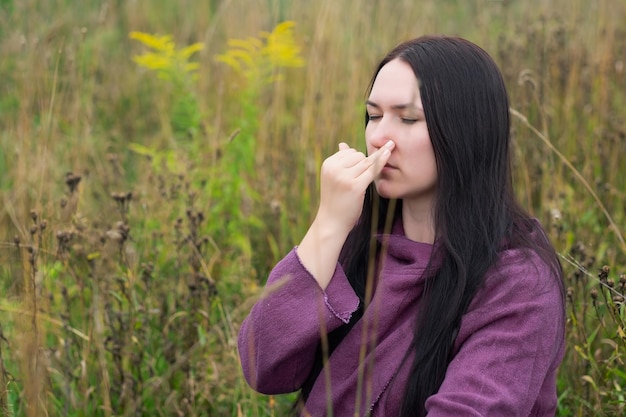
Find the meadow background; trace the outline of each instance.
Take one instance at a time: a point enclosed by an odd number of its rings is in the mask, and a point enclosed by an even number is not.
[[[0,411],[9,416],[284,416],[293,396],[266,397],[252,393],[241,376],[236,348],[237,329],[260,291],[270,268],[302,237],[316,210],[319,166],[341,140],[363,149],[363,104],[370,75],[381,56],[398,42],[421,34],[442,33],[463,36],[483,46],[502,68],[511,95],[516,184],[521,201],[547,228],[565,267],[568,307],[567,352],[559,377],[559,416],[619,416],[625,413],[626,368],[625,293],[626,109],[626,2],[619,0],[405,0],[387,1],[365,0],[0,0]]]

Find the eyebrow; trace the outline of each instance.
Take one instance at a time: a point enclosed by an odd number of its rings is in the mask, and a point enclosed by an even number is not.
[[[424,112],[423,111],[423,109],[417,106],[413,103],[408,103],[404,104],[395,104],[390,107],[394,110],[398,110],[413,109]],[[381,106],[374,102],[370,100],[367,100],[366,103],[367,107],[368,106],[374,107],[380,110]]]

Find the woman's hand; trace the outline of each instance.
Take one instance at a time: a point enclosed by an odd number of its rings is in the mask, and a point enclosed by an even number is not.
[[[344,143],[339,143],[339,151],[327,158],[321,166],[321,189],[320,204],[316,218],[316,221],[322,222],[329,229],[341,235],[347,235],[359,219],[362,210],[365,193],[368,186],[379,174],[385,165],[394,146],[393,142],[389,141],[386,145],[367,157],[362,153]]]
[[[327,158],[324,162],[321,169],[321,187],[320,205],[315,219],[298,248],[297,253],[302,263],[318,282],[322,289],[326,288],[332,277],[343,245],[348,234],[357,222],[362,210],[366,190],[369,184],[378,176],[385,165],[395,145],[391,140],[372,154],[367,156],[343,143],[339,143],[339,151]]]

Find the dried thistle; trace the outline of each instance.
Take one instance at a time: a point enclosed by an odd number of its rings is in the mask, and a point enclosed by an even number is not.
[[[114,227],[106,232],[106,237],[110,240],[122,246],[129,237],[130,227],[129,225],[121,221],[116,223]]]
[[[69,231],[61,230],[56,233],[56,237],[58,246],[57,253],[57,257],[61,257],[64,254],[68,252],[70,248],[69,244],[74,236],[74,231]]]
[[[65,182],[69,189],[71,195],[72,194],[76,191],[76,190],[82,178],[80,175],[75,174],[71,172],[68,172],[65,177]]]
[[[133,196],[132,192],[118,192],[110,194],[112,198],[115,202],[122,217],[122,219],[126,220],[126,214],[128,213],[130,202]]]
[[[600,280],[602,283],[606,284],[607,282],[608,275],[610,271],[610,267],[606,265],[604,265],[600,270],[598,276]]]

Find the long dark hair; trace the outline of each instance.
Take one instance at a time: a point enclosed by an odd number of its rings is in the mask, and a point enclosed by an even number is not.
[[[440,266],[427,281],[415,325],[415,329],[407,363],[411,368],[400,416],[425,416],[425,399],[437,392],[444,378],[461,320],[476,292],[483,283],[486,272],[494,263],[500,251],[509,248],[527,248],[536,252],[558,271],[558,259],[544,234],[539,230],[540,239],[530,236],[537,225],[517,203],[513,192],[511,171],[508,97],[503,79],[497,65],[485,51],[467,40],[451,37],[422,37],[399,44],[380,63],[372,79],[372,85],[381,68],[391,60],[400,59],[409,64],[417,77],[427,125],[437,164],[437,191],[433,211],[436,236],[443,260]],[[340,262],[358,296],[364,300],[373,231],[382,230],[391,202],[379,196],[372,184],[367,191],[361,218],[349,235],[340,256]],[[400,215],[401,201],[393,215]]]

